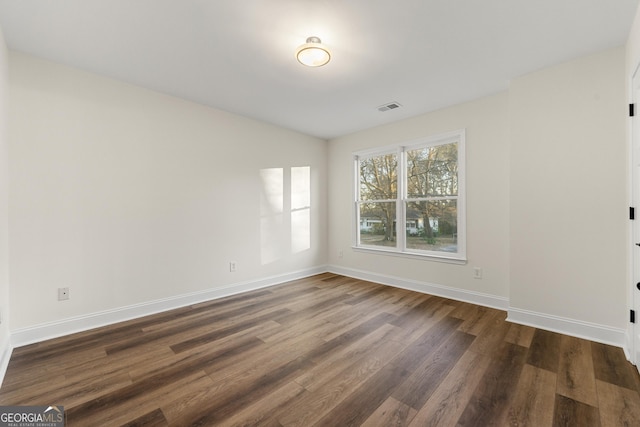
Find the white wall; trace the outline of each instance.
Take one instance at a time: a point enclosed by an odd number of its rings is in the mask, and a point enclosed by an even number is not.
[[[7,122],[7,91],[8,51],[0,27],[0,321],[0,383],[8,362],[9,350],[9,270],[8,237],[8,147],[6,132]]]
[[[10,158],[11,330],[22,330],[166,298],[228,287],[297,271],[309,271],[328,262],[334,271],[373,278],[384,282],[510,308],[510,316],[528,313],[536,320],[557,319],[620,331],[626,326],[626,177],[624,49],[613,49],[514,79],[509,91],[329,141],[324,141],[16,53],[10,54]],[[467,265],[460,265],[351,251],[351,156],[354,151],[406,141],[462,128],[467,130]],[[289,168],[311,166],[311,226],[306,250],[292,251]],[[71,287],[71,300],[56,302],[56,288]],[[483,267],[484,279],[473,279],[473,267]],[[230,274],[228,261],[236,261],[239,271]],[[621,343],[607,335],[602,340]]]
[[[21,330],[158,300],[232,286],[299,271],[304,272],[326,264],[326,141],[304,135],[24,55],[10,53],[10,214],[12,330]],[[310,167],[310,226],[291,237],[291,167]],[[58,287],[70,287],[70,301],[57,302]],[[237,272],[229,272],[230,261],[236,262]]]
[[[627,222],[628,218],[626,165],[627,147],[625,139],[626,113],[624,87],[624,48],[618,48],[568,62],[515,79],[510,86],[511,157],[510,188],[510,305],[515,310],[523,310],[621,329],[626,327]]]
[[[329,263],[335,271],[385,282],[483,303],[493,301],[495,306],[508,306],[510,319],[622,346],[626,324],[627,230],[627,199],[624,74],[624,48],[617,48],[555,66],[515,79],[507,92],[333,140],[329,145]],[[467,128],[467,186],[468,264],[456,265],[351,251],[351,211],[352,153],[358,150],[410,140],[460,128]],[[473,267],[483,267],[484,279],[473,279]],[[341,249],[345,256],[337,257]]]
[[[629,83],[638,65],[640,65],[640,7],[636,11],[634,22],[630,32],[626,47],[626,82]]]
[[[346,274],[359,275],[364,271],[380,276],[390,276],[389,282],[405,285],[404,281],[416,282],[415,288],[433,292],[429,285],[446,286],[445,293],[455,289],[467,292],[485,294],[496,297],[495,305],[505,305],[508,294],[508,170],[509,155],[508,134],[508,93],[499,94],[333,140],[329,143],[329,261],[333,268]],[[362,149],[392,144],[438,134],[466,127],[467,193],[467,265],[458,265],[426,260],[406,259],[393,256],[356,252],[351,249],[352,221],[352,176],[353,172],[352,153]],[[473,267],[483,268],[483,278],[479,280],[473,278]],[[338,258],[338,251],[343,251],[343,258]]]

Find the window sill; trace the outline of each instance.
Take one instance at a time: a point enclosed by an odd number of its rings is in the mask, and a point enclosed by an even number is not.
[[[424,254],[409,252],[403,252],[374,248],[358,246],[352,246],[352,249],[357,252],[399,257],[413,259],[446,263],[461,265],[465,265],[467,262],[467,258],[458,258],[428,254]]]

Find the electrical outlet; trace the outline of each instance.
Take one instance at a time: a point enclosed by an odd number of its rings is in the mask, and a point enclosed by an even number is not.
[[[343,250],[339,250],[338,253],[338,258],[343,258]]]
[[[229,271],[232,272],[236,272],[236,262],[230,262],[229,265]]]
[[[68,300],[70,297],[69,292],[69,288],[67,287],[63,288],[58,288],[58,299],[59,301]]]
[[[477,279],[482,279],[483,273],[482,268],[476,267],[475,266],[473,270],[474,272],[474,278]]]

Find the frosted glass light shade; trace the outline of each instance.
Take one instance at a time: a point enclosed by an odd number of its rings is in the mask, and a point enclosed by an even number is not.
[[[331,57],[329,49],[321,43],[320,39],[316,37],[309,37],[303,45],[299,46],[296,52],[296,58],[303,65],[311,67],[317,67],[325,65],[330,61]]]

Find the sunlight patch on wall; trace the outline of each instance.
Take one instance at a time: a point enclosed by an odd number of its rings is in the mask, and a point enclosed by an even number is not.
[[[289,255],[299,253],[311,248],[311,205],[310,166],[303,167],[281,168],[269,168],[260,170],[261,189],[260,214],[261,261],[262,265],[270,264]]]
[[[310,229],[311,225],[310,210],[311,201],[310,188],[310,167],[291,167],[291,247],[292,253],[298,253],[310,249],[311,242],[310,237]]]

